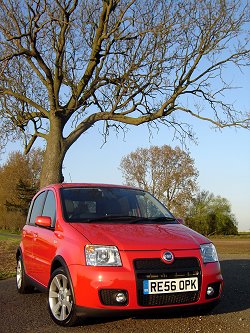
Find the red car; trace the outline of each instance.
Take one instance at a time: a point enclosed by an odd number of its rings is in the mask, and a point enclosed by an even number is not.
[[[180,307],[199,305],[214,306],[220,298],[223,282],[216,250],[211,241],[180,223],[160,202],[147,192],[132,187],[94,184],[55,184],[42,189],[32,201],[26,223],[22,232],[22,240],[16,254],[17,264],[16,285],[19,293],[31,292],[34,287],[48,291],[48,309],[53,320],[60,325],[69,326],[74,324],[78,316],[97,316],[108,313],[121,313],[139,310]]]

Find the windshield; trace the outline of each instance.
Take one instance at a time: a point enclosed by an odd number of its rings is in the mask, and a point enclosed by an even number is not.
[[[151,195],[145,191],[126,188],[110,187],[79,187],[75,188],[65,188],[61,189],[61,197],[64,217],[67,222],[102,222],[123,223],[177,223],[172,214],[157,200]]]

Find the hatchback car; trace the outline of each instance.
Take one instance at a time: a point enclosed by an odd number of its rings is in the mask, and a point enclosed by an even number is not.
[[[177,219],[157,200],[147,192],[132,187],[96,184],[55,184],[42,189],[32,200],[26,223],[22,231],[22,239],[16,254],[17,262],[16,284],[18,292],[23,293],[32,291],[34,287],[48,291],[48,307],[51,317],[57,324],[65,326],[73,325],[79,316],[101,316],[102,314],[127,313],[140,310],[153,309],[164,309],[187,306],[204,305],[211,308],[220,298],[223,282],[215,246],[208,239],[185,226]]]

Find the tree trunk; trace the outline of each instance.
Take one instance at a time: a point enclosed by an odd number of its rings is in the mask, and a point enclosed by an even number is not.
[[[44,156],[44,160],[41,173],[40,182],[40,188],[41,188],[50,184],[59,183],[63,182],[62,166],[63,162],[67,149],[62,135],[63,127],[63,120],[59,118],[51,119],[50,126],[50,132],[48,135],[46,148]]]

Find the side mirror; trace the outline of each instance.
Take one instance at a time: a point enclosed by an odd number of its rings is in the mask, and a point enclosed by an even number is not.
[[[37,216],[35,220],[35,225],[42,227],[47,227],[45,228],[51,227],[51,217],[45,216]]]
[[[183,219],[182,218],[178,218],[175,220],[177,220],[179,224],[185,225],[185,223]]]

